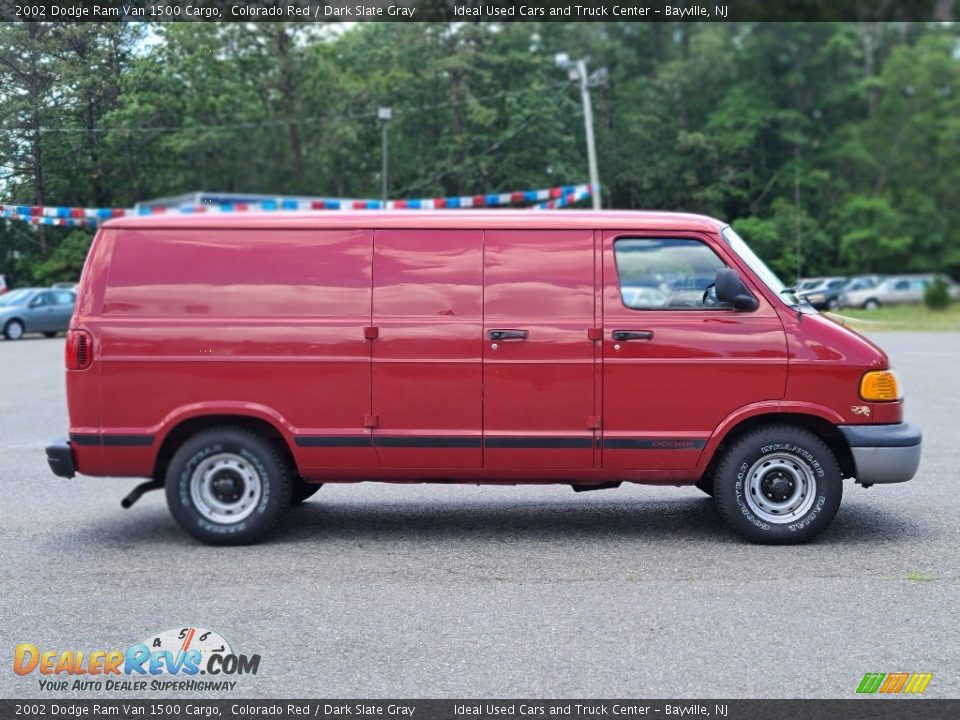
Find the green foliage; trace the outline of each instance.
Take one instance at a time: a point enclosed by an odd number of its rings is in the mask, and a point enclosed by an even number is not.
[[[49,256],[36,264],[33,269],[33,281],[41,285],[49,285],[56,282],[78,281],[93,237],[90,231],[75,229],[66,236],[57,246]]]
[[[924,302],[926,306],[932,310],[942,310],[946,308],[950,305],[951,299],[949,293],[948,285],[944,279],[937,277],[933,282],[926,287],[924,294]]]
[[[939,271],[960,277],[960,77],[960,25],[938,23],[358,23],[348,28],[291,23],[172,23],[153,26],[148,39],[138,24],[40,23],[0,25],[0,197],[4,202],[123,207],[145,199],[198,190],[378,198],[381,178],[379,106],[389,106],[390,194],[394,197],[473,194],[587,180],[580,93],[553,61],[556,52],[587,58],[591,69],[606,68],[606,81],[592,90],[603,200],[606,207],[681,210],[727,218],[783,278],[846,272]],[[0,220],[0,271],[19,283],[75,278],[82,244],[67,228],[35,228]]]
[[[840,211],[840,227],[841,231],[840,246],[841,257],[851,266],[860,266],[865,273],[876,272],[880,268],[907,268],[911,248],[911,237],[905,232],[907,223],[902,214],[892,207],[886,198],[854,195],[847,199]]]

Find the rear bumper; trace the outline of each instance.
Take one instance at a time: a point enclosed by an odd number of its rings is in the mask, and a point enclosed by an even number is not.
[[[52,472],[59,477],[68,478],[72,478],[76,475],[72,448],[69,440],[62,440],[49,444],[46,448],[47,462]]]
[[[877,483],[892,483],[908,481],[914,477],[920,462],[922,438],[919,428],[907,423],[898,423],[887,425],[858,425],[838,426],[851,449],[856,468],[856,482],[867,485]]]

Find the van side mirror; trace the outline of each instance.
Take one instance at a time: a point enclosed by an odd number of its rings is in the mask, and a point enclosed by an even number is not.
[[[757,309],[758,301],[749,291],[737,271],[731,268],[722,268],[716,271],[715,282],[715,290],[718,301],[723,304],[731,306],[738,311],[752,311]]]

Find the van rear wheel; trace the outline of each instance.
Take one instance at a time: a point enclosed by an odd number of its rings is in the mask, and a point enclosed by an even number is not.
[[[292,489],[292,472],[287,461],[273,444],[258,434],[242,428],[220,427],[202,431],[185,442],[175,453],[167,469],[165,486],[167,502],[171,512],[181,527],[198,540],[211,545],[236,545],[256,542],[271,531],[290,504]]]
[[[718,464],[714,477],[714,499],[719,513],[736,532],[751,541],[766,544],[795,544],[809,541],[828,526],[837,512],[842,496],[842,475],[837,461],[829,447],[816,435],[805,429],[789,425],[770,425],[749,432],[731,444]]]

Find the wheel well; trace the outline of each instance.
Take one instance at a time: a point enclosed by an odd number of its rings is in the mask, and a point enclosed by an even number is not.
[[[168,432],[160,448],[154,467],[154,478],[163,482],[170,461],[181,444],[197,433],[208,428],[223,426],[240,427],[256,433],[268,439],[288,462],[295,476],[297,472],[297,466],[290,447],[278,429],[268,421],[253,417],[240,415],[210,415],[187,419],[181,422]]]
[[[817,416],[795,413],[771,413],[745,419],[729,430],[717,447],[704,473],[703,478],[710,478],[725,449],[741,435],[761,425],[776,423],[784,423],[804,428],[815,434],[828,445],[838,461],[843,477],[848,478],[855,476],[855,465],[851,451],[845,439],[835,425]]]

